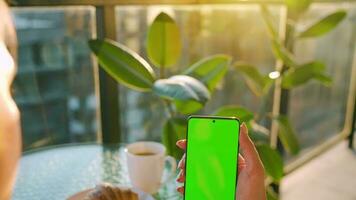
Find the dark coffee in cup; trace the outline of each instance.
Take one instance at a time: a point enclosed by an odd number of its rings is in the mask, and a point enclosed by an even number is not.
[[[141,156],[151,156],[157,154],[153,152],[138,152],[133,154],[136,154],[134,155]]]

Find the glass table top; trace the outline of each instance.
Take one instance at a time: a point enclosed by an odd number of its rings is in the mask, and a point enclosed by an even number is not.
[[[91,188],[100,183],[105,182],[111,183],[115,185],[119,185],[130,186],[127,169],[123,145],[105,146],[98,144],[81,144],[79,145],[66,145],[47,148],[25,153],[21,160],[18,174],[13,196],[13,200],[30,200],[34,199],[39,200],[45,200],[49,199],[56,200],[62,200],[82,190]],[[177,200],[182,198],[176,191],[177,184],[173,177],[168,183],[161,188],[158,194],[154,195],[155,199]]]

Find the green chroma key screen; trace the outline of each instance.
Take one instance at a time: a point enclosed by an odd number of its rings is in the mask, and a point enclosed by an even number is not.
[[[186,162],[186,176],[184,200],[235,200],[237,179],[238,153],[238,142],[240,122],[235,118],[223,118],[213,117],[191,116],[188,122]]]

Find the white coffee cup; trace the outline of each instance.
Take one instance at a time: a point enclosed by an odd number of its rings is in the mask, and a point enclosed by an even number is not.
[[[133,143],[128,145],[125,150],[127,157],[127,162],[130,181],[134,188],[137,188],[147,193],[152,194],[156,193],[159,189],[162,184],[163,184],[175,175],[177,165],[175,159],[170,156],[166,156],[166,148],[162,144],[155,142],[145,142],[139,142]],[[166,176],[166,180],[162,180],[163,174],[165,167],[166,161],[171,165],[171,169],[170,174]]]

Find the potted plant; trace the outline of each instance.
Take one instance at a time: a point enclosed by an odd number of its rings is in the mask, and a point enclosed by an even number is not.
[[[274,27],[273,18],[266,6],[261,6],[262,13],[270,34],[272,43],[272,49],[277,59],[283,61],[284,65],[280,71],[275,71],[265,75],[259,72],[256,67],[245,63],[237,62],[231,65],[232,59],[226,55],[214,55],[200,60],[182,71],[177,75],[166,77],[167,71],[179,59],[181,51],[181,42],[179,29],[174,20],[165,13],[160,13],[154,20],[148,30],[146,49],[149,61],[160,71],[156,74],[154,68],[142,57],[128,48],[114,41],[95,39],[89,41],[89,46],[98,59],[100,66],[119,83],[139,92],[150,92],[160,97],[162,104],[167,109],[167,119],[163,128],[162,141],[166,146],[169,154],[179,159],[183,154],[175,145],[176,141],[185,137],[186,129],[186,116],[200,111],[211,97],[217,85],[221,81],[228,70],[236,70],[243,74],[247,84],[255,94],[263,99],[259,113],[254,113],[239,105],[226,105],[209,114],[220,116],[238,116],[242,122],[245,122],[250,129],[250,134],[256,145],[267,174],[273,182],[278,184],[283,176],[283,159],[279,152],[269,145],[270,130],[259,123],[266,118],[279,124],[279,138],[285,150],[295,156],[299,151],[299,143],[291,124],[285,114],[279,115],[271,114],[266,108],[273,92],[275,83],[279,81],[283,88],[288,89],[301,85],[313,79],[317,80],[327,85],[332,81],[325,73],[325,67],[322,63],[315,61],[308,63],[297,63],[293,57],[290,46],[279,40],[277,32]],[[330,26],[335,27],[341,21],[345,14],[340,11],[325,18],[303,31],[299,36],[306,37],[321,35],[331,30]],[[298,10],[295,5],[287,1],[287,8],[296,10],[293,15],[294,17],[302,13],[309,6],[305,6],[304,10]],[[268,188],[268,198],[277,198],[272,189]]]

